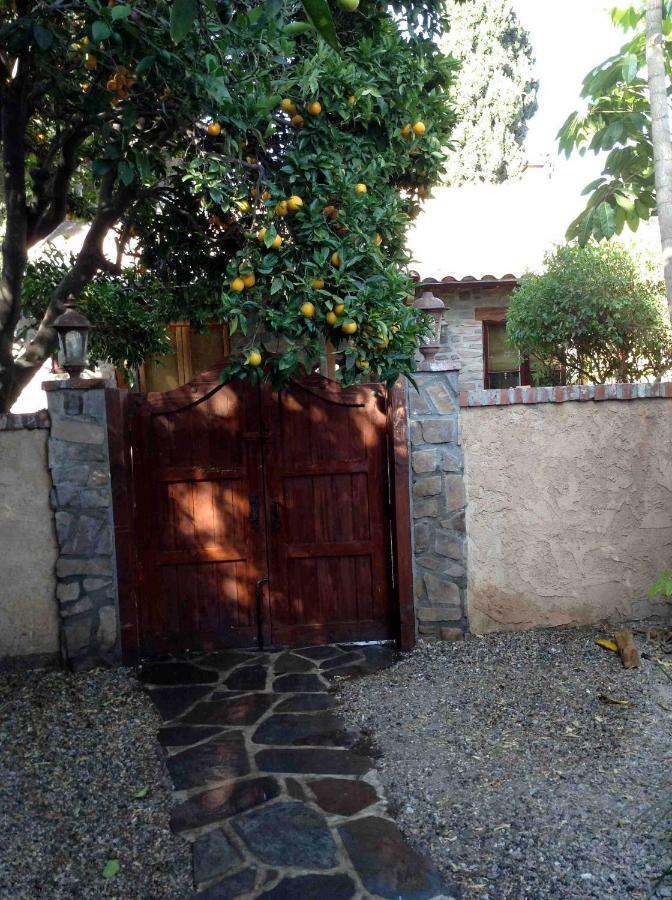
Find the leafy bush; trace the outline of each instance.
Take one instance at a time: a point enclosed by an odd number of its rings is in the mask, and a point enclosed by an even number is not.
[[[509,341],[543,369],[565,368],[567,380],[592,383],[625,382],[659,378],[672,367],[672,335],[665,305],[665,292],[661,279],[650,263],[635,257],[621,245],[612,242],[607,244],[589,244],[583,247],[571,244],[560,247],[546,257],[544,274],[526,274],[513,294],[507,318],[507,336]]]

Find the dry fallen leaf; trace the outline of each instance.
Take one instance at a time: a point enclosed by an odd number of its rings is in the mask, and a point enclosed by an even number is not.
[[[608,639],[596,639],[595,643],[602,648],[613,652],[617,652],[618,648],[616,643],[612,640]]]
[[[626,706],[630,705],[630,701],[626,699],[618,699],[610,696],[606,694],[599,694],[598,698],[602,703],[616,705],[622,705]]]

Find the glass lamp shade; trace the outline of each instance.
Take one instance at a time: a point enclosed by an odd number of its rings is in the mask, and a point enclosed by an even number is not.
[[[88,339],[91,325],[88,319],[77,310],[74,296],[70,295],[65,302],[65,310],[54,322],[54,327],[57,333],[62,357],[63,368],[72,377],[77,377],[87,366]]]
[[[442,319],[445,308],[443,301],[433,295],[431,291],[427,290],[415,302],[416,307],[431,316],[433,326],[431,335],[422,340],[419,349],[423,356],[426,360],[432,359],[436,354],[440,348]]]

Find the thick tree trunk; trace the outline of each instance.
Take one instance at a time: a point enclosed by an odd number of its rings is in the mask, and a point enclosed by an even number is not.
[[[662,31],[663,0],[647,0],[646,23],[646,55],[652,126],[652,139],[655,170],[656,200],[663,255],[664,273],[670,316],[672,320],[672,151],[664,51],[664,41]]]
[[[14,334],[21,312],[21,290],[27,255],[27,214],[25,180],[25,153],[26,99],[25,77],[22,70],[26,61],[22,57],[18,62],[16,75],[4,91],[1,114],[2,158],[3,165],[6,208],[6,224],[2,250],[2,272],[0,276],[0,412],[8,410],[8,399],[13,391],[15,371],[13,357]]]

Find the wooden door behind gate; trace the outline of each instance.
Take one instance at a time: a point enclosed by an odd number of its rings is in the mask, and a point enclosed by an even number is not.
[[[392,586],[388,432],[385,388],[371,384],[344,389],[316,375],[275,394],[268,385],[255,386],[242,381],[220,385],[218,367],[175,391],[130,397],[128,416],[131,454],[139,656],[233,647],[280,646],[396,637],[398,621]]]

